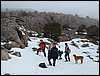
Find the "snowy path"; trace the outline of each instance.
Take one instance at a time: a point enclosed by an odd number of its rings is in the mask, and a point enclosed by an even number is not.
[[[38,41],[41,39],[35,39],[31,42],[29,42],[29,46],[24,49],[15,48],[11,49],[15,51],[20,51],[22,55],[23,56],[19,58],[11,55],[12,59],[11,59],[7,61],[1,61],[1,74],[4,75],[4,73],[10,73],[12,75],[99,75],[99,63],[94,62],[87,57],[86,58],[86,54],[83,54],[81,50],[80,52],[81,49],[79,49],[73,46],[69,45],[69,46],[71,50],[71,55],[70,53],[71,61],[72,62],[63,62],[65,61],[64,58],[64,54],[62,55],[63,59],[61,60],[57,60],[56,66],[55,67],[51,66],[48,66],[48,64],[47,57],[44,57],[43,53],[39,53],[39,55],[36,55],[36,52],[33,52],[32,49],[33,46],[38,47]],[[73,55],[74,53],[76,54],[80,54],[84,55],[84,63],[82,64],[79,63],[77,64],[74,63]],[[38,67],[38,66],[40,62],[45,62],[48,68],[43,69],[43,68]],[[64,49],[64,43],[60,43],[59,45],[63,47],[61,47],[63,51]],[[70,40],[69,42],[66,43],[70,44]],[[47,50],[46,48],[46,52],[47,54]],[[84,50],[83,48],[82,50]],[[86,50],[88,50],[87,48]]]

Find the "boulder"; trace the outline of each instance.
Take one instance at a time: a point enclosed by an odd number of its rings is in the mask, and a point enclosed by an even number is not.
[[[7,44],[9,43],[3,45],[6,49],[11,50],[12,47],[11,44]]]
[[[89,44],[83,44],[82,47],[89,47]]]
[[[11,58],[8,53],[8,50],[6,49],[1,49],[1,60],[7,61],[8,59],[12,59]]]
[[[20,24],[16,22],[16,17],[9,17],[4,20],[4,19],[2,20],[2,24],[1,24],[1,41],[3,41],[3,42],[12,41],[12,42],[16,42],[16,43],[14,43],[15,44],[17,43],[17,45],[16,45],[17,47],[24,48],[28,46],[28,37],[27,37],[28,36],[27,33],[25,33],[26,31],[25,31],[25,28],[22,28],[22,26],[25,27],[23,26],[23,22],[21,22],[22,24]],[[9,44],[5,45],[7,47],[7,49],[10,49],[10,48],[12,44],[11,45],[8,45]],[[23,29],[22,31],[21,29]],[[14,46],[15,46],[15,45]]]
[[[21,57],[21,53],[19,52],[15,52],[11,54],[14,55],[18,57]]]
[[[20,47],[18,43],[14,42],[12,42],[11,45],[13,48],[16,47],[20,48],[18,47]]]

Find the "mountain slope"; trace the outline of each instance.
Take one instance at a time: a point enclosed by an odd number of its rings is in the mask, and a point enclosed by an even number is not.
[[[40,39],[42,39],[46,42],[50,42],[46,39],[48,38],[41,38],[33,37],[32,36],[31,41],[28,42],[28,47],[24,48],[26,49],[14,48],[10,49],[12,50],[21,52],[22,56],[23,57],[18,57],[11,55],[9,55],[13,58],[7,61],[1,61],[1,75],[5,75],[3,74],[8,73],[12,75],[99,75],[99,63],[95,62],[87,57],[87,54],[81,52],[89,52],[89,55],[93,57],[94,60],[99,59],[94,57],[99,54],[96,53],[96,51],[98,47],[98,46],[91,43],[87,42],[81,42],[82,39],[74,39],[71,41],[67,41],[69,48],[70,46],[71,52],[70,54],[71,62],[63,62],[65,61],[64,56],[64,52],[62,56],[63,59],[61,60],[57,60],[56,66],[55,67],[51,66],[48,66],[48,64],[47,57],[44,57],[43,53],[42,52],[37,55],[36,56],[36,51],[34,52],[32,51],[32,47],[38,47],[38,46]],[[75,64],[74,61],[73,54],[82,55],[84,56],[84,63],[82,64],[80,64],[80,60],[78,64]],[[39,67],[38,66],[40,62],[45,62],[47,66],[48,67],[44,69]],[[61,48],[60,48],[63,52],[64,50],[64,46],[65,42],[62,42],[58,43]],[[79,47],[79,49],[76,47],[72,45],[71,44],[73,40]],[[87,43],[89,44],[89,47],[84,47],[86,48],[81,47],[82,44],[86,44]],[[46,49],[46,55],[48,52],[46,47]]]

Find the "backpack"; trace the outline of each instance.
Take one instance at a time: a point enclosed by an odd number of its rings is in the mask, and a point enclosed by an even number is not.
[[[41,63],[40,62],[39,67],[43,68],[47,68],[47,67],[45,63]]]
[[[67,52],[68,50],[68,54],[69,53],[72,51],[68,48]]]

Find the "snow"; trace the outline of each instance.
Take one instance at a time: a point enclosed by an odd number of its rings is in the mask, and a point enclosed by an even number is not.
[[[25,29],[22,25],[22,27],[19,27],[19,29],[22,33],[22,35],[24,35],[26,34],[22,31],[25,31]]]
[[[11,41],[7,42],[10,44],[13,42]]]
[[[2,61],[1,59],[1,75],[5,75],[3,74],[8,73],[12,75],[99,75],[99,63],[95,62],[87,57],[87,54],[83,53],[81,52],[89,52],[88,55],[90,55],[94,60],[98,60],[100,58],[95,57],[95,56],[100,54],[96,53],[97,49],[99,46],[97,45],[91,44],[93,43],[86,42],[84,42],[89,44],[89,47],[81,47],[82,43],[83,44],[85,43],[80,41],[81,40],[83,40],[79,38],[71,40],[71,41],[62,42],[58,43],[57,47],[61,46],[60,47],[60,50],[64,52],[65,44],[66,43],[68,43],[68,45],[71,50],[70,56],[71,62],[65,62],[64,55],[65,55],[63,52],[62,58],[63,58],[62,60],[58,60],[56,61],[56,65],[55,67],[51,66],[48,65],[48,62],[47,57],[44,57],[43,53],[41,51],[38,56],[37,54],[36,56],[36,51],[33,52],[32,49],[33,47],[37,47],[38,49],[38,45],[41,39],[45,42],[51,43],[47,40],[49,38],[41,38],[35,37],[31,37],[31,41],[28,41],[28,47],[24,48],[26,49],[14,48],[10,49],[16,51],[21,52],[22,57],[17,57],[13,55],[10,54],[10,56],[13,58],[6,61]],[[73,54],[79,55],[83,55],[84,57],[83,65],[82,63],[81,65],[79,60],[78,64],[75,64],[74,61]],[[37,65],[42,62],[45,62],[47,67],[48,68],[41,68]],[[79,46],[79,50],[77,47],[71,45],[72,40],[73,41]],[[46,54],[47,56],[48,51],[46,47]],[[77,42],[78,41],[80,42]]]
[[[69,28],[68,30],[73,30]]]
[[[28,34],[29,33],[32,33],[32,37],[33,36],[35,37],[39,35],[37,32],[30,30],[27,29]]]
[[[22,27],[19,27],[19,29],[22,33],[22,35],[25,35],[25,33],[24,33],[26,30],[24,26],[20,26]],[[28,30],[26,31],[30,33],[31,32],[33,36],[38,36],[39,34],[37,32],[26,29]]]
[[[1,42],[1,45],[8,44],[6,43],[10,44],[13,42],[11,41],[7,42]]]
[[[86,35],[88,33],[86,32],[82,33]]]
[[[32,36],[38,36],[39,34],[37,32],[33,31],[30,32],[32,32]]]
[[[87,32],[81,32],[81,34],[87,35]],[[78,34],[78,32],[75,32],[75,34]]]
[[[78,32],[75,32],[75,34],[78,34]]]
[[[19,30],[27,31],[26,30],[24,26],[22,26],[18,28],[20,29]]]
[[[1,46],[2,45],[6,44],[6,42],[1,42]]]

